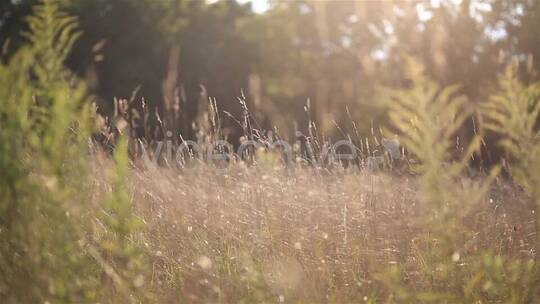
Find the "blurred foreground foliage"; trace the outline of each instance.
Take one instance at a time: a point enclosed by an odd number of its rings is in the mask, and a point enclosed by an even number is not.
[[[51,0],[34,7],[34,13],[28,20],[29,31],[25,33],[28,43],[17,51],[7,63],[0,65],[0,77],[2,81],[0,88],[0,173],[0,267],[2,274],[0,281],[0,295],[4,303],[81,303],[109,301],[126,303],[143,301],[147,295],[137,292],[146,280],[145,265],[129,237],[139,226],[131,211],[131,205],[124,182],[127,172],[127,148],[121,145],[116,153],[116,165],[111,168],[112,192],[102,205],[94,200],[95,182],[91,178],[91,161],[88,141],[93,128],[93,111],[88,101],[84,84],[77,79],[63,66],[69,51],[80,35],[76,19],[59,10],[58,2]]]
[[[410,268],[405,260],[380,277],[393,291],[388,298],[388,302],[403,303],[431,302],[436,303],[534,303],[540,296],[540,265],[536,258],[511,257],[493,253],[494,247],[483,250],[472,250],[476,233],[466,226],[466,219],[481,200],[487,196],[494,178],[498,175],[499,167],[493,168],[490,173],[479,182],[464,179],[471,158],[481,145],[481,134],[471,141],[462,159],[455,160],[452,156],[455,146],[455,134],[468,116],[463,96],[457,93],[457,87],[442,87],[425,77],[421,66],[411,60],[408,67],[412,83],[410,89],[393,92],[389,104],[391,121],[403,140],[403,145],[421,162],[413,170],[419,174],[420,190],[420,201],[426,205],[424,219],[415,223],[427,228],[415,242],[415,255],[422,262]],[[538,222],[539,194],[537,190],[540,185],[538,178],[539,153],[540,143],[537,137],[536,123],[540,113],[540,87],[536,84],[527,86],[520,82],[516,73],[518,64],[512,64],[500,79],[500,87],[483,106],[486,121],[483,125],[501,135],[500,143],[512,158],[510,173],[516,182],[522,186],[534,203],[532,210],[534,221],[533,243],[537,244],[540,232]],[[533,248],[535,255],[538,249],[536,244]]]

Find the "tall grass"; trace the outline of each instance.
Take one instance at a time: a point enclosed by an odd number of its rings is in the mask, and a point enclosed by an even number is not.
[[[478,150],[483,134],[478,134],[461,154],[454,149],[456,133],[471,114],[457,87],[442,87],[427,78],[419,65],[409,62],[411,84],[407,89],[389,90],[388,111],[392,124],[388,129],[404,144],[407,157],[401,161],[408,172],[373,171],[352,166],[281,166],[278,156],[261,148],[248,163],[232,158],[226,171],[209,162],[179,168],[127,157],[128,146],[134,147],[135,139],[119,138],[112,158],[89,140],[99,118],[93,111],[83,83],[62,66],[78,36],[76,19],[61,12],[57,1],[48,0],[38,5],[29,21],[28,43],[8,63],[0,65],[0,122],[0,270],[0,297],[7,303],[337,303],[534,303],[540,301],[538,250],[540,228],[538,216],[540,200],[540,142],[538,136],[539,84],[526,85],[520,82],[514,65],[501,77],[499,89],[482,105],[483,127],[500,135],[502,147],[507,151],[511,178],[500,176],[498,168],[476,177],[467,176],[469,159]],[[220,137],[219,112],[213,101],[209,134],[199,134],[207,138]],[[253,127],[246,106],[242,125],[246,138],[265,141]]]

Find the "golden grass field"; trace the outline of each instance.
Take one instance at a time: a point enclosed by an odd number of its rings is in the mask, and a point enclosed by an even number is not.
[[[424,274],[429,247],[437,246],[438,240],[430,237],[427,218],[431,213],[419,201],[420,194],[414,175],[399,176],[355,168],[329,171],[310,168],[266,168],[235,165],[225,171],[206,166],[180,172],[148,164],[132,171],[129,183],[137,213],[145,222],[145,228],[132,239],[149,253],[152,267],[150,285],[163,301],[174,303],[180,298],[189,303],[285,302],[290,303],[349,303],[381,301],[386,289],[381,274],[391,267],[399,265],[405,269],[404,276],[419,290],[432,288],[433,284],[444,284],[443,269],[434,269],[430,280]],[[501,177],[486,197],[467,214],[463,223],[470,231],[470,238],[463,244],[457,244],[451,261],[463,269],[470,267],[468,258],[487,250],[511,258],[532,258],[535,233],[529,202],[519,190]],[[100,163],[97,171],[106,166]]]

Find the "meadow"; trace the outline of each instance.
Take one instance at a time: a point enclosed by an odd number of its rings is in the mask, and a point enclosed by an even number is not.
[[[248,108],[239,119],[248,139],[261,143],[261,147],[232,157],[220,166],[182,154],[174,165],[166,153],[152,160],[158,142],[147,141],[149,156],[140,153],[137,147],[142,140],[132,137],[126,110],[108,119],[99,116],[91,105],[84,82],[76,78],[63,66],[70,49],[78,39],[77,20],[62,12],[52,0],[38,6],[29,21],[28,42],[9,62],[0,64],[0,253],[0,295],[3,303],[538,303],[540,299],[540,264],[537,257],[540,244],[540,141],[537,122],[540,114],[540,83],[526,84],[519,80],[517,65],[510,63],[489,98],[473,111],[483,119],[473,139],[456,147],[456,134],[473,113],[455,87],[444,87],[426,76],[421,65],[411,60],[406,64],[412,85],[403,89],[383,88],[390,123],[383,128],[388,139],[400,139],[399,157],[384,151],[381,137],[357,137],[357,142],[371,143],[358,162],[318,162],[320,154],[303,155],[300,150],[307,147],[320,152],[325,140],[314,137],[302,147],[295,147],[293,162],[284,162],[282,150],[268,148],[268,138],[251,125]],[[487,133],[497,134],[500,148],[505,151],[505,162],[485,169],[471,166]],[[211,127],[204,131],[201,149],[208,153],[208,143],[221,138],[218,111],[211,107],[209,111]],[[373,168],[366,160],[376,155],[383,161]]]

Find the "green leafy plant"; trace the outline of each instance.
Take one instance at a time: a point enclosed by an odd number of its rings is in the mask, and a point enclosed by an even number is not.
[[[428,220],[452,225],[457,216],[464,216],[486,192],[492,179],[498,171],[494,170],[485,183],[469,183],[464,187],[464,172],[467,167],[472,155],[477,151],[481,141],[480,136],[474,137],[464,153],[456,156],[455,150],[456,133],[472,113],[465,108],[466,98],[459,94],[459,86],[453,86],[442,88],[434,82],[426,78],[420,65],[410,59],[408,63],[409,71],[409,77],[412,82],[411,89],[391,91],[390,96],[392,102],[388,103],[390,120],[401,136],[401,141],[417,162],[413,169],[419,175],[421,187],[421,200],[432,212]],[[450,227],[441,227],[444,232]]]
[[[485,127],[501,135],[500,145],[504,148],[510,158],[510,172],[513,178],[522,186],[535,202],[538,210],[540,203],[540,141],[538,121],[540,114],[540,83],[535,83],[528,85],[523,84],[518,77],[518,64],[514,63],[508,66],[505,72],[499,79],[500,90],[491,96],[488,102],[483,105],[483,112],[486,118]],[[537,226],[537,231],[540,231],[540,226]]]
[[[518,72],[519,64],[515,62],[507,66],[504,74],[499,77],[499,90],[490,96],[490,100],[482,105],[482,111],[485,118],[484,127],[500,135],[499,145],[507,152],[509,167],[509,173],[516,183],[522,187],[533,202],[533,211],[535,227],[535,248],[536,254],[540,248],[540,219],[538,213],[540,206],[540,139],[538,135],[538,120],[540,116],[540,82],[527,85],[519,80]],[[533,259],[528,261],[516,261],[512,263],[512,275],[508,276],[519,283],[513,286],[514,294],[512,303],[524,303],[532,301],[531,295],[538,295],[538,286],[540,282],[540,265]],[[496,260],[499,267],[504,264],[500,260]],[[495,281],[500,282],[500,276]]]
[[[127,151],[127,139],[122,138],[116,150],[114,159],[116,164],[110,167],[109,171],[112,193],[105,200],[104,207],[98,219],[101,229],[97,229],[95,240],[96,246],[90,246],[89,251],[104,271],[114,288],[108,290],[110,296],[125,303],[137,303],[143,299],[147,302],[153,299],[148,288],[144,288],[150,276],[148,272],[148,262],[138,244],[135,233],[144,225],[143,221],[133,213],[133,206],[126,183],[128,177],[129,163]]]
[[[420,190],[420,200],[425,207],[425,221],[421,221],[423,236],[415,241],[416,263],[402,263],[381,276],[391,291],[389,300],[400,302],[473,303],[526,303],[535,297],[538,280],[538,267],[534,261],[517,259],[491,254],[487,251],[472,250],[473,239],[464,222],[465,218],[489,191],[491,183],[500,169],[496,168],[481,182],[472,181],[465,176],[465,170],[472,154],[479,148],[480,136],[475,137],[462,156],[458,157],[453,152],[455,133],[470,115],[464,108],[464,100],[457,92],[457,87],[442,88],[425,77],[421,67],[410,60],[409,67],[412,84],[410,89],[393,92],[389,115],[405,146],[418,162],[415,171],[419,174]],[[517,107],[513,110],[522,118],[508,118],[508,123],[499,115],[494,116],[503,124],[502,128],[512,134],[522,134],[522,129],[531,130],[526,136],[514,135],[514,142],[532,142],[532,118],[528,116],[531,105],[527,102],[527,106]],[[518,157],[526,157],[530,163],[533,159],[532,150],[522,151],[512,148]],[[528,182],[535,180],[527,174],[521,178]],[[531,94],[518,88],[524,99]],[[522,119],[526,119],[525,125],[518,124]],[[528,145],[526,149],[535,149]]]
[[[62,12],[58,1],[46,0],[34,8],[34,13],[28,20],[29,30],[25,35],[29,42],[15,54],[7,64],[0,64],[0,77],[2,81],[0,88],[0,173],[0,266],[2,273],[0,280],[0,295],[6,303],[26,303],[61,302],[66,303],[99,301],[108,295],[108,300],[123,296],[121,292],[107,293],[112,288],[102,281],[102,275],[109,272],[92,254],[88,233],[91,221],[103,208],[92,203],[92,190],[90,163],[91,156],[88,142],[92,129],[92,112],[87,97],[84,83],[76,79],[63,65],[79,34],[76,19]],[[124,148],[117,155],[119,174],[113,174],[113,194],[103,209],[116,211],[108,217],[107,232],[116,235],[110,248],[99,247],[98,253],[119,249],[102,261],[123,259],[121,268],[134,269],[130,265],[139,265],[142,260],[126,243],[127,236],[133,231],[131,210],[124,207],[126,189],[123,185],[125,178],[125,165],[126,152]],[[137,299],[137,294],[127,291],[131,298]],[[129,280],[136,280],[134,285],[140,285],[135,276]]]

